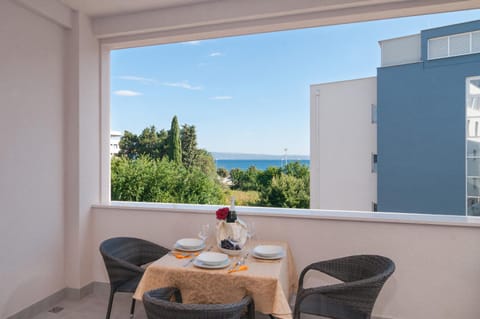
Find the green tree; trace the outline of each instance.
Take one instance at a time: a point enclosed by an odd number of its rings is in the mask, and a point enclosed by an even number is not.
[[[155,159],[164,157],[166,154],[166,148],[167,132],[163,129],[157,132],[155,126],[146,127],[139,136],[126,130],[120,141],[119,145],[120,147],[119,156],[125,156],[130,159],[134,159],[138,158],[143,154]]]
[[[119,145],[120,149],[118,155],[121,156],[125,156],[131,159],[137,158],[139,156],[138,149],[139,140],[137,135],[128,131],[124,131],[124,133],[121,139],[120,140]]]
[[[219,175],[221,177],[226,178],[228,175],[229,174],[227,169],[222,167],[217,169],[217,175]]]
[[[243,170],[242,170],[238,168],[234,168],[230,170],[230,176],[232,183],[232,188],[235,189],[240,189],[241,187],[241,182],[243,178],[244,173]]]
[[[230,175],[233,185],[233,189],[238,189],[243,191],[256,190],[258,189],[257,179],[260,171],[258,171],[255,166],[251,166],[245,171],[235,168],[230,171]]]
[[[259,189],[259,190],[263,188],[264,189],[270,187],[272,183],[273,178],[275,177],[279,177],[282,172],[282,168],[278,167],[271,166],[266,169],[262,171],[259,172],[257,178],[257,182]]]
[[[291,175],[282,174],[278,177],[273,177],[271,187],[264,189],[260,192],[260,203],[264,206],[296,208],[309,208],[309,204],[310,200],[309,195],[309,185],[305,185],[304,181]]]
[[[213,178],[216,178],[216,166],[215,161],[212,155],[207,151],[203,149],[197,149],[194,161],[193,166],[199,169],[207,175]]]
[[[157,133],[155,126],[151,126],[144,129],[138,138],[138,151],[139,155],[147,155],[154,159],[159,159],[163,158],[166,154],[166,141],[167,135],[166,131],[162,130]]]
[[[195,163],[195,159],[198,154],[197,143],[197,139],[195,127],[194,125],[183,124],[180,133],[180,138],[182,150],[182,161],[185,167],[190,168]]]
[[[182,165],[166,159],[152,159],[147,156],[141,156],[137,159],[131,160],[126,157],[120,157],[112,158],[111,170],[112,174],[111,186],[112,200],[154,202],[187,203],[208,204],[222,204],[224,201],[224,193],[222,187],[216,180],[205,174],[199,169],[195,167],[189,171]]]
[[[168,143],[168,155],[170,160],[176,163],[182,163],[182,152],[180,136],[180,131],[177,116],[174,116],[171,123],[171,127],[169,132]]]
[[[295,161],[296,162],[290,162],[286,165],[281,168],[281,171],[288,175],[294,176],[294,177],[303,179],[309,177],[310,173],[308,166],[304,165],[299,162]]]

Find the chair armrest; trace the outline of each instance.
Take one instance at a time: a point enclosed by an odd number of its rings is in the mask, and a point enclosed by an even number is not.
[[[107,259],[110,259],[113,263],[108,267],[118,268],[122,271],[130,273],[132,277],[145,272],[145,269],[141,267],[116,257],[112,256],[107,256]]]
[[[366,275],[365,271],[371,272],[373,277],[375,273],[379,274],[380,276],[385,275],[387,277],[393,273],[395,269],[394,263],[386,257],[374,255],[357,255],[355,256],[350,256],[323,261],[311,264],[302,271],[299,282],[299,287],[303,287],[303,282],[305,274],[310,270],[320,271],[344,282],[350,282],[362,280]]]
[[[378,282],[378,280],[369,278],[369,279],[357,281],[358,282],[344,283],[331,285],[312,288],[305,288],[298,291],[295,303],[295,310],[297,314],[300,310],[300,306],[305,299],[311,296],[316,295],[324,300],[328,300],[328,304],[337,303],[340,305],[347,305],[351,311],[355,311],[370,312],[380,291],[382,288],[384,281]]]
[[[170,250],[162,246],[146,241],[141,244],[141,250],[142,264],[145,264],[156,260],[162,257],[167,254]]]
[[[313,263],[305,267],[302,271],[299,277],[299,279],[298,290],[303,289],[304,278],[307,272],[311,270],[313,270],[326,273],[322,270],[327,267],[330,261],[320,261],[322,262]],[[331,276],[335,278],[337,277],[333,276]]]

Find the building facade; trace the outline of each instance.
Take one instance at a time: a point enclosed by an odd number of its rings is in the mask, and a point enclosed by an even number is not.
[[[123,136],[122,132],[118,131],[111,131],[110,134],[110,157],[119,153],[120,149],[120,141],[122,136]]]
[[[376,148],[379,156],[370,157],[376,167],[376,204],[371,206],[385,212],[404,212],[458,215],[480,215],[480,97],[480,20],[421,31],[420,34],[381,41],[382,62],[377,71],[375,96],[369,100],[376,100]],[[356,88],[347,88],[338,96],[347,95],[356,101]],[[324,197],[326,193],[312,183],[312,196]],[[330,151],[319,146],[319,162]],[[357,108],[362,104],[365,110],[369,105],[362,99],[350,106]],[[355,204],[358,210],[365,206],[364,202],[374,197],[364,198]],[[321,172],[316,178],[330,184],[329,177]],[[318,118],[319,125],[333,119]],[[353,177],[349,172],[349,178],[355,179],[365,173],[358,173]],[[318,138],[312,125],[312,140]],[[335,206],[343,207],[339,198]],[[357,161],[357,153],[350,160]],[[336,139],[336,143],[342,145],[343,141]],[[318,208],[328,208],[318,203]],[[331,104],[322,107],[335,107]]]
[[[312,132],[310,152],[311,192],[310,207],[321,209],[353,210],[372,211],[377,200],[377,184],[375,168],[372,164],[372,157],[377,153],[375,120],[372,116],[372,109],[376,104],[376,77],[321,84],[311,86],[311,128]]]

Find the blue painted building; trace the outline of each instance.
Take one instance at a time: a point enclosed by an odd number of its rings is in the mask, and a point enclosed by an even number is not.
[[[378,152],[377,183],[378,211],[385,211],[464,215],[480,215],[480,130],[480,20],[471,22],[425,30],[418,35],[382,41],[382,66],[378,68],[377,81],[377,148]]]

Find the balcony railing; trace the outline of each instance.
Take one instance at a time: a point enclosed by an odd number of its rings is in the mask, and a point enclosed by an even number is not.
[[[298,271],[311,262],[355,254],[378,254],[390,257],[396,263],[397,269],[382,291],[374,309],[375,316],[382,318],[478,318],[480,314],[476,298],[480,293],[480,285],[474,284],[480,280],[480,231],[480,221],[471,217],[401,214],[272,209],[239,207],[239,217],[248,220],[254,220],[256,225],[256,236],[258,240],[283,240],[290,245]],[[109,206],[97,206],[93,208],[93,276],[95,281],[108,282],[104,266],[98,251],[98,244],[106,238],[124,235],[141,237],[171,247],[178,238],[193,236],[198,233],[200,225],[207,223],[215,224],[215,207],[188,205],[167,205],[114,203]]]

